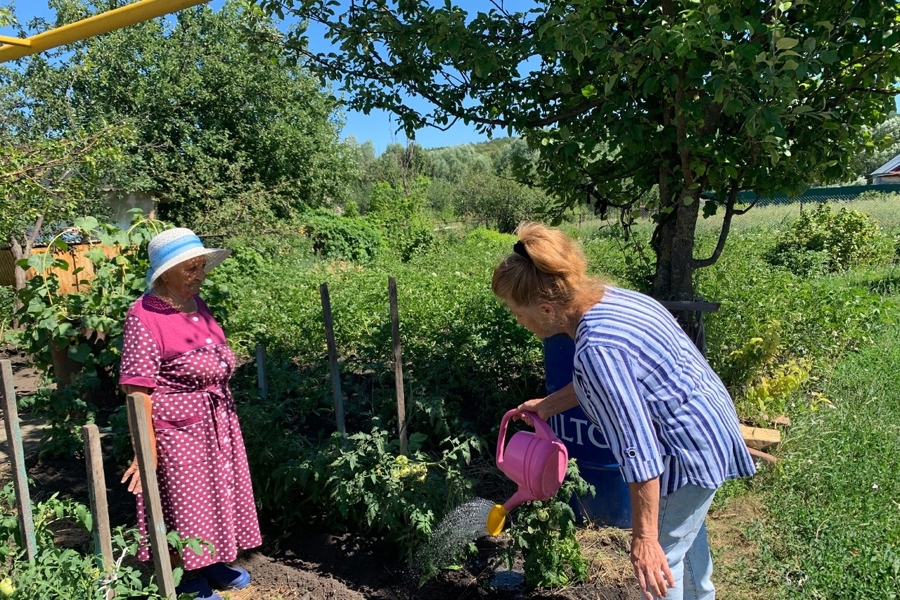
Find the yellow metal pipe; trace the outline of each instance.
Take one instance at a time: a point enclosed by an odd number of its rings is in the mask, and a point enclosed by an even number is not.
[[[16,46],[31,47],[31,40],[29,39],[9,37],[0,35],[0,43],[12,45]]]
[[[210,0],[140,0],[131,4],[87,18],[82,20],[23,39],[19,39],[15,45],[8,38],[4,38],[6,45],[0,46],[0,62],[5,62],[105,33],[190,7],[208,2]]]

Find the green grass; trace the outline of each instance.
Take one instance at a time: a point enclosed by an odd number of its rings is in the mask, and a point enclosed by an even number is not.
[[[769,528],[761,534],[767,568],[761,570],[778,580],[786,598],[850,600],[900,598],[900,418],[900,325],[885,328],[872,345],[841,360],[823,390],[832,403],[797,418],[777,451],[782,461],[755,486],[769,512]]]

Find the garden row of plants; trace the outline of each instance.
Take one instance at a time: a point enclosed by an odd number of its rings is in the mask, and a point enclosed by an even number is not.
[[[203,293],[225,327],[231,344],[246,361],[233,380],[263,521],[285,535],[310,527],[383,536],[397,544],[398,556],[412,556],[444,514],[476,493],[496,500],[508,493],[507,484],[489,469],[492,440],[503,411],[543,392],[541,343],[519,325],[489,292],[490,272],[516,238],[483,229],[436,234],[423,225],[416,236],[395,238],[405,221],[389,218],[397,204],[373,225],[378,237],[360,234],[360,217],[320,212],[277,235],[217,240],[234,251],[233,256],[214,271]],[[890,310],[882,289],[825,273],[830,269],[890,268],[895,257],[889,236],[863,215],[824,209],[779,230],[736,231],[718,264],[700,273],[698,293],[723,305],[707,322],[710,360],[734,394],[742,419],[761,424],[785,413],[797,419],[831,403],[821,377],[842,354],[874,338]],[[46,414],[54,428],[45,452],[77,453],[77,427],[91,419],[109,420],[119,442],[121,461],[130,453],[122,410],[107,414],[89,402],[97,389],[114,381],[124,310],[143,290],[147,240],[161,224],[139,217],[126,233],[85,218],[77,224],[101,244],[121,247],[119,256],[109,259],[102,251],[88,253],[98,275],[75,294],[57,295],[55,275],[34,277],[20,293],[22,329],[15,342],[52,375],[51,347],[86,365],[73,384],[51,392],[49,385],[33,399],[32,410]],[[563,501],[521,510],[510,531],[515,550],[525,553],[530,585],[556,585],[585,576],[586,569],[574,543],[573,515]],[[643,246],[625,245],[612,227],[571,232],[582,238],[593,266],[628,287],[642,289],[648,269]],[[409,457],[398,456],[387,279],[397,278],[410,442]],[[330,381],[318,291],[322,282],[329,284],[347,416],[348,439],[334,433]],[[250,357],[260,342],[268,349],[268,397],[260,398]],[[815,263],[828,269],[790,271],[777,257],[819,253]],[[818,243],[810,232],[827,232],[842,243]],[[877,239],[884,252],[870,253],[871,239]],[[702,238],[699,253],[715,241]]]

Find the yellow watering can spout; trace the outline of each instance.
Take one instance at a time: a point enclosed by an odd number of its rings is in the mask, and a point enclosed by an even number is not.
[[[487,532],[492,536],[498,536],[502,530],[508,512],[503,505],[497,504],[491,509],[487,519]]]

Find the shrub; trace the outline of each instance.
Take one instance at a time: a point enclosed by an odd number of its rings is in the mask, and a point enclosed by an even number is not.
[[[418,177],[408,191],[385,182],[380,182],[375,185],[369,208],[368,219],[382,229],[388,247],[393,250],[402,261],[408,262],[414,254],[425,252],[431,248],[435,242],[433,226],[424,214],[430,181],[424,177]]]
[[[520,222],[527,220],[536,220],[546,211],[549,201],[546,195],[541,191],[522,184],[508,178],[495,175],[491,173],[476,173],[458,185],[454,193],[454,203],[457,216],[471,220],[480,225],[489,226],[505,233],[512,233]]]
[[[360,215],[359,207],[357,201],[350,199],[345,202],[343,216],[350,218],[357,217]]]
[[[304,227],[305,233],[312,242],[313,250],[322,257],[363,263],[370,262],[378,255],[382,240],[380,232],[363,218],[346,216],[342,217],[326,209],[319,209],[305,214],[300,219]]]
[[[764,329],[756,336],[751,338],[739,348],[732,351],[723,361],[719,374],[726,386],[732,389],[741,389],[751,384],[760,374],[763,369],[772,362],[780,345],[780,322],[773,321],[765,325]]]
[[[81,279],[77,290],[67,294],[59,293],[58,271],[68,270],[66,261],[53,258],[53,252],[32,256],[21,261],[23,267],[32,267],[38,272],[17,294],[23,306],[16,314],[22,328],[14,338],[20,350],[26,352],[38,368],[44,371],[49,381],[56,381],[56,390],[47,384],[33,397],[34,411],[47,417],[49,426],[41,451],[43,455],[71,455],[80,448],[80,426],[93,420],[98,406],[115,404],[118,396],[117,386],[119,361],[124,320],[128,308],[145,290],[144,276],[148,265],[146,246],[155,231],[162,228],[164,224],[139,217],[134,227],[127,232],[108,225],[101,225],[91,217],[77,220],[75,224],[84,239],[96,239],[102,245],[115,250],[110,258],[99,245],[84,254],[92,263],[95,276],[91,279]],[[50,244],[54,251],[68,251],[68,245],[58,238]]]
[[[252,417],[242,424],[247,438],[252,473],[261,479],[254,482],[257,498],[263,509],[287,534],[301,526],[324,525],[331,531],[349,531],[382,536],[402,551],[407,559],[430,536],[433,524],[450,509],[471,496],[472,483],[464,476],[463,469],[482,448],[482,443],[474,436],[463,434],[433,442],[429,452],[423,446],[427,436],[419,433],[409,436],[409,456],[399,454],[399,441],[381,428],[350,434],[345,441],[338,433],[317,442],[312,440],[272,440],[270,421],[266,443],[252,443],[264,432],[256,428]],[[252,409],[244,405],[241,418]],[[273,441],[281,444],[273,452]]]
[[[771,264],[784,266],[796,274],[806,276],[824,272],[837,272],[887,259],[890,253],[887,249],[890,243],[881,232],[877,223],[863,213],[843,207],[836,214],[828,204],[821,204],[813,211],[804,211],[788,230],[781,234],[766,258]]]

